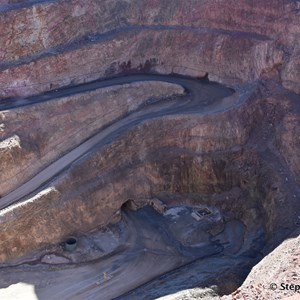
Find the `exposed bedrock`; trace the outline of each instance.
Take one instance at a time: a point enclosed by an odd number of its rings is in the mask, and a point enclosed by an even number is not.
[[[72,1],[49,1],[22,9],[3,12],[0,16],[1,42],[5,47],[1,53],[1,97],[23,96],[70,84],[86,81],[105,76],[109,76],[132,69],[144,69],[168,74],[172,72],[182,74],[201,77],[208,73],[211,79],[230,84],[263,78],[271,78],[281,79],[286,88],[299,92],[299,48],[298,44],[299,34],[298,22],[299,14],[298,1],[250,1],[241,1],[238,6],[232,1],[173,1],[171,6],[168,1],[90,1],[88,5],[78,0]]]
[[[281,299],[292,300],[299,298],[295,290],[286,288],[286,284],[287,284],[297,281],[299,270],[299,265],[297,262],[299,255],[299,244],[300,240],[299,235],[299,229],[297,229],[283,242],[272,252],[261,260],[258,264],[254,266],[244,283],[231,295],[222,297],[223,300],[232,300],[241,297],[253,299],[258,298],[263,300],[272,299],[277,300]],[[270,287],[272,283],[272,289]]]
[[[30,267],[43,272],[40,263],[85,263],[89,259],[75,260],[60,257],[55,252],[69,236],[88,239],[91,233],[117,223],[121,226],[128,207],[135,208],[150,204],[158,211],[143,215],[143,209],[131,213],[138,219],[148,216],[142,223],[135,223],[134,228],[142,236],[141,224],[151,224],[151,238],[144,236],[151,244],[157,220],[165,218],[161,211],[184,208],[188,216],[181,224],[170,225],[161,238],[173,233],[179,246],[194,246],[208,240],[221,249],[220,263],[209,263],[193,272],[205,273],[208,266],[218,270],[210,275],[211,280],[200,283],[206,288],[215,285],[219,287],[219,296],[236,291],[223,299],[251,298],[276,299],[292,295],[291,291],[280,294],[270,290],[269,283],[299,283],[299,275],[300,177],[300,26],[300,2],[295,0],[198,0],[89,0],[0,0],[0,263],[1,267],[9,266],[10,273],[19,272],[14,266],[21,263],[21,270],[29,267],[22,262],[34,262]],[[179,85],[155,81],[139,82],[85,91],[86,85],[99,83],[98,79],[122,80],[131,76],[149,76],[149,72],[156,77],[172,78]],[[190,264],[172,274],[177,281],[168,281],[172,288],[200,287],[199,282],[190,283],[190,273],[183,274]],[[199,207],[210,209],[215,218],[208,227],[197,231],[191,224],[199,223]],[[152,293],[163,282],[152,269]],[[24,272],[21,277],[16,276],[11,282],[20,283],[28,274]],[[141,258],[151,255],[141,243]],[[33,105],[15,108],[30,99],[35,99]],[[10,284],[3,275],[0,283],[3,288]],[[235,249],[227,256],[226,243]],[[180,80],[193,82],[187,87]],[[250,268],[258,262],[244,282]],[[140,295],[148,297],[141,286]],[[113,247],[101,254],[113,253]],[[124,277],[113,278],[120,283]],[[224,262],[230,256],[232,263]],[[85,281],[81,288],[89,287]]]
[[[33,106],[28,106],[0,112],[0,142],[0,184],[1,196],[3,196],[26,181],[44,167],[100,130],[131,112],[138,109],[152,99],[161,99],[184,93],[182,86],[168,83],[150,81],[121,85],[100,89],[82,94],[65,97],[56,101],[43,102]]]
[[[273,134],[276,136],[275,143],[280,152],[280,153],[293,173],[296,181],[299,186],[300,184],[300,138],[299,134],[300,122],[300,107],[297,101],[297,97],[291,106],[291,103],[287,102],[285,97],[276,97],[270,101],[266,101],[273,107],[273,120],[281,114],[281,122],[276,126],[276,130]]]
[[[300,87],[299,83],[300,79],[300,52],[299,33],[298,35],[298,39],[294,41],[292,50],[291,54],[288,54],[289,59],[282,70],[281,75],[283,86],[288,89],[292,90],[297,93],[300,94]]]
[[[1,97],[23,96],[40,93],[47,90],[71,84],[81,83],[103,77],[107,77],[130,71],[157,72],[165,74],[175,73],[197,77],[202,77],[209,73],[212,79],[222,82],[233,83],[258,79],[262,74],[274,69],[274,65],[282,63],[282,52],[277,50],[269,40],[223,33],[189,29],[160,30],[159,28],[146,28],[144,29],[130,29],[117,33],[95,42],[77,46],[71,51],[65,51],[59,55],[45,57],[30,63],[10,68],[0,73],[1,83]]]
[[[103,226],[118,219],[119,208],[129,199],[139,200],[159,197],[172,204],[172,197],[178,196],[189,203],[215,205],[244,223],[250,236],[260,228],[265,232],[265,239],[275,246],[294,225],[294,211],[296,204],[286,183],[279,172],[268,163],[263,154],[245,146],[253,129],[263,118],[263,111],[257,103],[258,97],[237,108],[213,115],[202,115],[194,114],[158,117],[141,123],[109,144],[82,158],[41,190],[39,194],[34,195],[21,205],[12,206],[1,212],[1,262],[62,241],[65,236],[80,232],[84,233],[98,226]],[[236,191],[232,197],[227,195],[230,191]],[[276,237],[272,234],[276,231]]]
[[[30,5],[26,8],[8,11],[1,14],[0,22],[1,26],[1,44],[5,45],[6,51],[2,53],[2,61],[13,61],[26,56],[84,37],[88,34],[108,32],[112,30],[125,27],[129,25],[155,25],[190,26],[196,28],[204,28],[208,31],[212,28],[243,33],[250,36],[267,36],[273,38],[280,37],[290,41],[299,35],[298,18],[299,3],[295,1],[276,1],[270,0],[262,2],[257,0],[251,2],[244,0],[240,1],[238,7],[234,1],[197,1],[189,0],[184,2],[180,0],[173,1],[171,6],[167,0],[161,1],[134,0],[130,1],[122,0],[112,0],[101,2],[95,0],[89,1],[88,5],[80,0],[62,0],[60,1],[42,1],[37,5]],[[40,1],[31,1],[33,3]]]

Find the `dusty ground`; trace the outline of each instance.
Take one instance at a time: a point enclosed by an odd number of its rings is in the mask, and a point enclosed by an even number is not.
[[[210,266],[205,273],[195,270],[194,264],[192,270],[184,273],[184,277],[193,275],[194,279],[190,279],[184,284],[193,284],[196,277],[198,281],[204,282],[211,278],[222,269],[226,273],[239,261],[238,265],[246,265],[253,258],[240,254],[246,250],[241,242],[245,233],[242,223],[236,220],[225,220],[218,209],[208,208],[210,213],[197,221],[190,214],[198,208],[181,206],[168,209],[162,216],[149,207],[143,208],[135,212],[124,210],[122,221],[110,228],[119,234],[105,238],[101,233],[90,235],[87,243],[87,237],[78,236],[79,248],[72,254],[63,251],[54,255],[74,259],[76,264],[70,262],[45,261],[45,255],[41,254],[42,263],[38,260],[12,268],[1,268],[0,273],[1,277],[0,286],[0,297],[4,299],[14,299],[22,296],[29,284],[34,289],[28,299],[96,299],[112,299],[168,271],[195,260],[198,265]],[[94,245],[96,235],[97,236],[98,246],[106,255],[101,258],[95,258],[93,253],[86,253],[86,249],[91,249]],[[152,299],[152,293],[147,292],[144,297],[137,290],[130,294],[128,299]],[[149,289],[157,295],[171,293],[170,287],[163,285],[160,289],[154,288]],[[217,234],[212,235],[207,233],[208,228],[212,230],[217,229]],[[181,285],[176,288],[183,288],[184,280],[180,277]],[[110,248],[110,243],[114,243],[114,247]],[[50,250],[47,256],[53,256]],[[223,228],[219,228],[221,222]],[[215,268],[210,267],[215,264]]]

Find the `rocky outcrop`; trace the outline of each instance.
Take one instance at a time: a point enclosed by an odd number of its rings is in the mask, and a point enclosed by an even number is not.
[[[271,253],[264,258],[255,266],[253,268],[243,285],[231,296],[222,297],[222,299],[227,300],[242,298],[248,298],[253,299],[258,298],[263,300],[272,299],[276,300],[283,299],[290,299],[289,297],[296,297],[291,299],[297,299],[298,297],[299,283],[298,285],[300,268],[299,267],[299,247],[300,245],[299,230],[297,230],[286,240]],[[296,285],[298,290],[296,292]]]

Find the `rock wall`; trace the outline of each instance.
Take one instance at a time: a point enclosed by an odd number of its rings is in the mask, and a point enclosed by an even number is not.
[[[265,257],[255,266],[253,268],[242,286],[232,295],[223,297],[220,299],[231,300],[240,297],[253,299],[258,298],[264,300],[272,299],[276,300],[282,299],[289,300],[295,300],[299,298],[298,293],[295,288],[300,270],[298,262],[300,241],[299,234],[299,230],[297,230],[277,248],[271,253]],[[290,288],[290,284],[294,285]],[[289,288],[285,288],[287,284]]]
[[[218,114],[218,119],[213,115],[184,115],[159,117],[143,122],[106,146],[92,153],[75,163],[65,172],[49,184],[47,189],[29,199],[21,205],[13,206],[1,212],[1,263],[12,257],[23,255],[32,250],[44,247],[50,243],[59,243],[66,235],[89,231],[98,226],[103,226],[113,220],[121,205],[129,199],[145,199],[150,198],[162,192],[179,193],[193,193],[211,195],[237,187],[247,190],[259,183],[260,158],[255,154],[236,147],[246,144],[254,122],[258,121],[257,116],[257,101],[252,101],[246,105]],[[259,204],[258,194],[254,194],[250,199],[249,207],[259,207],[262,211],[262,203]],[[268,228],[272,231],[279,224],[276,216]],[[268,214],[275,214],[277,200],[274,201]],[[233,205],[219,201],[218,205]],[[271,181],[275,178],[270,175]]]
[[[196,195],[201,201],[232,209],[236,215],[241,214],[247,225],[263,216],[269,250],[278,245],[299,222],[299,180],[300,176],[299,137],[299,95],[282,91],[281,86],[295,93],[300,93],[300,29],[299,24],[300,2],[295,0],[238,0],[197,0],[117,0],[3,1],[0,4],[0,98],[22,97],[121,73],[142,72],[175,73],[197,77],[204,77],[237,87],[241,83],[264,79],[260,97],[264,98],[216,115],[182,115],[157,118],[143,122],[103,148],[86,156],[22,204],[17,204],[0,212],[0,263],[54,243],[59,243],[66,235],[86,232],[116,219],[119,208],[129,199],[145,199],[161,194]],[[0,197],[19,185],[48,164],[112,122],[137,108],[153,96],[158,97],[182,92],[182,88],[156,83],[147,83],[106,89],[57,101],[54,106],[49,102],[30,107],[0,113]],[[298,250],[299,239],[293,239],[284,243],[253,270],[243,286],[230,299],[241,293],[246,296],[266,299],[277,298],[268,288],[269,280],[296,280],[284,272],[296,267],[297,257],[289,254]],[[223,194],[237,187],[244,198],[228,199]],[[278,83],[268,90],[269,81]]]
[[[0,74],[1,86],[1,97],[35,94],[56,87],[78,82],[82,82],[105,76],[109,76],[132,69],[138,70],[142,68],[168,74],[172,72],[194,76],[202,76],[208,73],[211,79],[230,84],[263,78],[275,78],[282,81],[284,86],[299,93],[299,81],[298,63],[299,51],[298,42],[300,33],[298,26],[299,2],[295,1],[240,1],[238,6],[234,1],[172,1],[172,5],[167,1],[124,1],[110,0],[106,2],[73,0],[71,1],[49,1],[22,9],[9,11],[0,15],[1,44],[6,45],[0,54],[2,70]]]
[[[255,79],[281,61],[283,56],[277,51],[269,41],[250,38],[237,37],[224,34],[219,34],[186,30],[135,29],[125,32],[103,42],[92,43],[56,56],[46,57],[34,62],[34,72],[32,72],[33,63],[22,65],[8,69],[1,74],[2,88],[1,92],[3,97],[24,96],[38,93],[61,86],[89,81],[102,77],[112,76],[122,72],[127,72],[131,70],[140,71],[155,71],[166,74],[176,73],[201,77],[208,73],[212,72],[212,78],[222,82],[235,83]],[[223,44],[221,48],[217,47],[219,43]]]
[[[277,143],[281,154],[290,168],[293,172],[298,185],[300,185],[300,151],[299,153],[300,145],[300,138],[298,133],[300,126],[300,116],[296,112],[287,114],[284,118],[282,122],[278,128]]]
[[[263,134],[267,127],[264,122],[268,124],[273,120],[281,120],[273,129],[281,132],[277,137],[284,137],[276,142],[278,149],[286,144],[284,138],[290,132],[281,124],[286,124],[284,116],[293,112],[293,101],[287,97],[271,97],[266,100],[259,91],[255,91],[244,104],[229,110],[215,114],[202,115],[194,114],[158,117],[135,126],[126,133],[102,148],[98,149],[76,162],[66,171],[42,189],[38,194],[34,194],[21,204],[16,204],[2,211],[0,215],[0,262],[5,262],[10,259],[61,241],[68,235],[88,232],[96,227],[104,225],[115,220],[120,207],[129,199],[143,200],[165,194],[175,194],[196,197],[195,203],[214,205],[230,211],[243,219],[247,226],[259,218],[264,220],[264,229],[267,234],[266,238],[275,244],[280,241],[289,229],[293,227],[297,216],[293,215],[297,209],[296,198],[292,197],[294,190],[285,179],[285,176],[272,157],[272,153],[265,154],[264,150],[259,148],[264,142],[256,142],[257,150],[253,149],[251,138],[257,139],[256,130]],[[221,195],[235,188],[240,188],[243,196],[236,200]],[[58,107],[65,119],[66,104],[72,99],[64,99]],[[270,109],[266,103],[272,107],[280,98],[282,103],[281,109]],[[118,96],[119,88],[110,88],[109,95],[114,91],[114,96]],[[17,138],[15,143],[8,141],[13,149],[19,145]],[[77,102],[86,105],[85,98],[80,98]],[[132,86],[127,86],[128,92],[132,93]],[[276,110],[283,116],[278,118]],[[102,91],[105,96],[109,91]]]
[[[84,37],[88,34],[108,32],[117,28],[125,28],[130,25],[139,25],[184,26],[198,28],[226,30],[257,37],[262,36],[274,38],[280,37],[290,41],[299,35],[298,18],[299,2],[287,0],[282,1],[276,0],[261,1],[257,0],[251,2],[244,0],[240,1],[238,6],[234,0],[226,1],[200,1],[188,0],[184,2],[176,0],[171,3],[165,0],[161,1],[133,0],[129,1],[123,0],[109,0],[102,2],[92,0],[87,3],[81,0],[62,1],[49,1],[31,6],[21,10],[13,10],[1,15],[1,43],[6,45],[6,52],[2,54],[2,60],[8,62],[72,41]],[[13,25],[6,27],[8,23]]]
[[[0,114],[0,122],[1,126],[0,137],[3,141],[0,145],[0,188],[2,196],[25,182],[48,164],[75,147],[100,130],[129,113],[137,109],[151,98],[161,99],[176,94],[184,94],[183,88],[174,84],[150,81],[143,83],[135,83],[100,89],[95,91],[68,97],[53,101],[49,101],[30,106],[5,111]],[[11,144],[7,142],[13,135],[18,138],[18,144]]]

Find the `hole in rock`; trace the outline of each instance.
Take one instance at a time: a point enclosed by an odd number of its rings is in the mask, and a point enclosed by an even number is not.
[[[77,239],[74,237],[70,237],[68,238],[67,238],[65,242],[64,249],[69,252],[73,252],[77,247]]]
[[[73,238],[69,238],[66,240],[66,244],[69,245],[73,245],[77,243],[77,239],[72,237]]]

